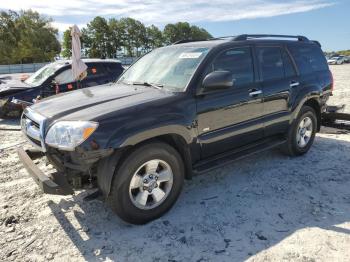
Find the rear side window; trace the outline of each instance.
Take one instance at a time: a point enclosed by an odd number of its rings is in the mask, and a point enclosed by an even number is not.
[[[328,66],[324,55],[319,47],[315,45],[311,46],[292,45],[288,47],[288,48],[292,54],[295,60],[301,74],[305,74],[319,71],[328,70]]]
[[[109,73],[115,73],[120,71],[121,69],[121,64],[117,63],[109,63],[105,65]]]
[[[88,64],[87,74],[87,78],[90,79],[92,79],[106,75],[106,70],[103,64],[101,63],[97,63],[93,64]]]
[[[284,68],[281,52],[281,49],[278,47],[257,47],[256,51],[257,51],[258,62],[260,67],[262,80],[264,81],[276,79],[280,79],[284,78],[285,73]]]
[[[213,62],[209,71],[221,71],[223,70],[231,72],[233,81],[235,85],[239,85],[251,83],[254,81],[254,75],[253,64],[252,60],[251,51],[249,47],[241,47],[243,48],[238,48],[227,50],[218,55]]]

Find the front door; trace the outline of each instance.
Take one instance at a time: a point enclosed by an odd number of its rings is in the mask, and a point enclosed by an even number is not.
[[[232,72],[233,85],[231,88],[209,92],[204,92],[204,94],[197,96],[197,108],[198,136],[201,147],[201,157],[204,158],[231,150],[263,138],[263,125],[261,118],[263,114],[262,93],[259,83],[255,82],[254,66],[251,47],[239,47],[226,50],[221,53],[215,58],[206,71],[206,73],[223,70]]]

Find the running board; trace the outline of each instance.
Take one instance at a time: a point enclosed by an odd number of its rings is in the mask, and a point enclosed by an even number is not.
[[[202,173],[207,172],[212,170],[229,164],[237,160],[251,155],[257,153],[271,149],[281,145],[287,141],[285,139],[277,138],[269,138],[240,148],[229,152],[223,153],[214,157],[201,161],[194,165],[193,172],[196,173]]]

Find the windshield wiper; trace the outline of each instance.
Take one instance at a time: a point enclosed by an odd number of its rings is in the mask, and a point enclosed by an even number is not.
[[[161,89],[164,87],[162,86],[164,85],[160,84],[145,82],[132,82],[132,85],[141,85],[151,87],[153,87],[157,89]]]

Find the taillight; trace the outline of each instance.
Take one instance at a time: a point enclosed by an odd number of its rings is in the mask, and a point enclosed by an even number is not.
[[[331,87],[331,92],[333,92],[334,88],[334,78],[332,72],[330,73],[331,79],[331,84],[330,89]]]

